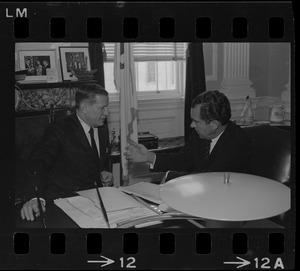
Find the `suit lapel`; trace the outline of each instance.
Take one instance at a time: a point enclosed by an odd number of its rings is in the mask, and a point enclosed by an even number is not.
[[[76,126],[75,130],[75,134],[81,142],[84,147],[86,150],[90,155],[98,169],[102,169],[104,165],[105,161],[106,156],[107,158],[108,151],[106,142],[107,138],[107,134],[105,133],[105,129],[101,127],[98,128],[98,136],[100,152],[100,160],[95,158],[94,154],[83,128],[76,114],[74,114],[73,118]]]
[[[228,137],[232,136],[231,135],[231,133],[230,124],[229,124],[224,131],[217,142],[212,151],[208,157],[206,161],[206,165],[208,163],[216,157],[221,153],[222,153],[224,148],[225,148],[228,141]]]
[[[88,140],[84,130],[78,118],[75,113],[74,118],[74,119],[76,126],[75,134],[82,144],[86,150],[90,155],[94,161],[98,164],[99,164],[99,161],[97,162],[93,153],[93,151]]]
[[[101,127],[99,127],[98,130],[98,135],[100,151],[100,168],[102,169],[104,165],[106,157],[107,157],[108,151],[106,143],[106,134],[104,133],[104,129]]]

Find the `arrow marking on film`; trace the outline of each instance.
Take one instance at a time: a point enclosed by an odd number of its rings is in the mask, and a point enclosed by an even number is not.
[[[103,267],[107,265],[109,265],[115,262],[113,261],[115,260],[112,260],[102,255],[100,256],[102,257],[106,260],[89,260],[86,262],[91,263],[105,263],[100,266]]]
[[[235,257],[239,260],[241,261],[239,262],[222,262],[225,264],[235,264],[240,265],[236,267],[239,268],[240,268],[250,264],[250,262],[242,258],[238,257]]]

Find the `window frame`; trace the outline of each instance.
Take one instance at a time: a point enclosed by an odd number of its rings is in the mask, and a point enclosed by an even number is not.
[[[148,61],[147,63],[146,80],[146,84],[150,84],[154,83],[157,84],[157,61]],[[151,68],[150,64],[154,65]],[[154,75],[153,81],[151,77],[153,76]],[[150,69],[154,69],[152,70],[150,72]]]
[[[185,53],[182,58],[178,58],[173,59],[175,62],[175,72],[174,76],[175,82],[175,90],[169,90],[165,89],[161,90],[141,91],[137,91],[137,99],[140,100],[166,99],[183,98],[184,94],[185,84],[186,57]],[[147,61],[151,61],[155,62],[156,68],[156,73],[157,71],[158,61],[172,61],[170,58],[164,59],[160,57],[159,59],[144,59],[146,60],[140,59],[134,61],[136,62]],[[119,93],[117,92],[110,93],[109,94],[111,101],[119,101]],[[113,57],[108,60],[104,58],[104,74],[105,72],[105,63],[114,63]],[[188,43],[183,43],[183,47],[186,53]],[[106,48],[105,45],[109,43],[104,42],[104,48]],[[110,57],[111,55],[111,45],[110,47]],[[109,42],[110,45],[114,42]],[[136,76],[136,77],[138,81],[138,76]],[[146,84],[148,83],[146,80]]]

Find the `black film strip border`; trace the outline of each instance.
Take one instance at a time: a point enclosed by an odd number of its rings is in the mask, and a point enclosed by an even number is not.
[[[220,2],[128,3],[121,2],[115,3],[60,3],[56,2],[34,3],[0,3],[1,60],[6,65],[1,65],[2,86],[14,86],[12,76],[5,76],[14,73],[14,42],[64,42],[121,41],[125,42],[142,41],[192,41],[215,42],[293,42],[295,38],[292,2],[278,2],[232,3]],[[4,260],[0,265],[14,269],[50,268],[69,269],[82,267],[99,269],[99,265],[91,267],[86,260],[99,259],[100,255],[113,259],[116,263],[106,266],[115,269],[127,268],[131,264],[138,268],[201,269],[232,268],[234,265],[224,265],[225,261],[237,261],[237,257],[253,261],[247,266],[252,269],[266,267],[273,269],[276,262],[279,266],[281,258],[285,269],[293,269],[295,241],[294,229],[252,229],[188,231],[166,230],[130,230],[92,231],[78,230],[28,231],[20,229],[15,230],[10,220],[3,219],[1,223],[0,242],[0,254]],[[1,180],[12,175],[1,169]],[[13,117],[13,108],[1,107]],[[5,188],[9,195],[14,195],[11,188]],[[13,166],[7,165],[7,171],[13,172]],[[7,97],[13,101],[13,90]],[[134,264],[130,256],[137,260]],[[5,208],[14,207],[3,204]]]

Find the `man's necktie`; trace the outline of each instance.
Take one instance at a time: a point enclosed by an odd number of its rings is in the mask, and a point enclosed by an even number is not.
[[[91,145],[94,153],[97,158],[98,159],[99,159],[99,155],[95,141],[94,136],[94,131],[92,127],[91,127],[89,131],[91,139]]]
[[[204,152],[205,152],[204,157],[205,161],[207,159],[210,153],[210,150],[211,140],[205,140],[205,148]]]

